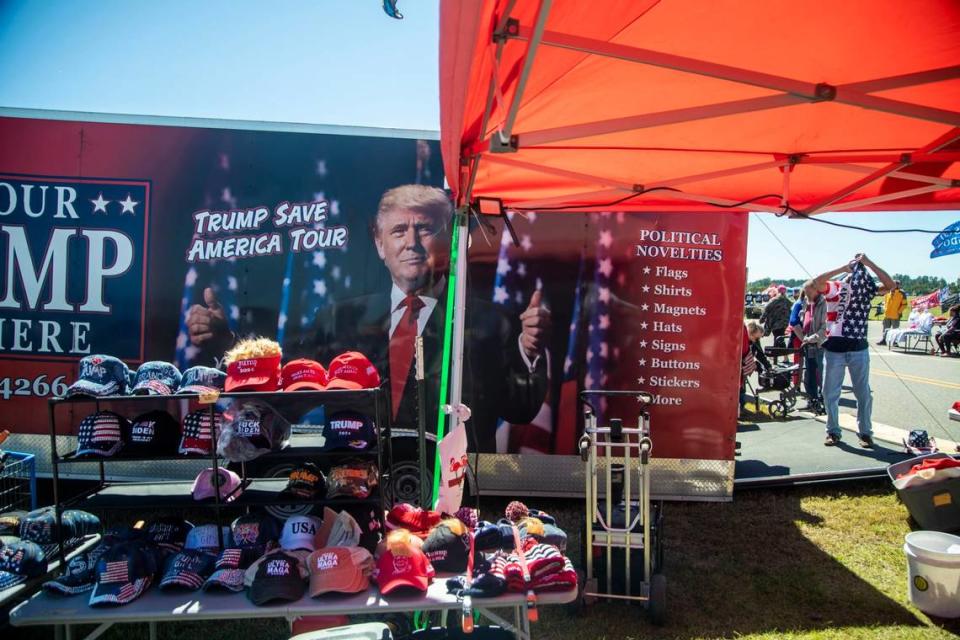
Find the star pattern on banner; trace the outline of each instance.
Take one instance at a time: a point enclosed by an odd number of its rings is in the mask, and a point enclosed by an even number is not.
[[[118,202],[122,206],[121,213],[122,216],[125,213],[129,213],[132,215],[136,215],[135,208],[141,202],[133,200],[130,194],[128,192],[126,199]]]
[[[97,199],[91,199],[90,201],[93,205],[93,209],[92,213],[96,214],[99,211],[103,212],[105,215],[107,212],[106,206],[112,201],[103,199],[103,193],[100,192]]]

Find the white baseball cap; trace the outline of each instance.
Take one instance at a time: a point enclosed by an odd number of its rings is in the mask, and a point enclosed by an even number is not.
[[[289,517],[283,527],[280,540],[282,550],[303,550],[314,551],[316,547],[316,537],[321,527],[321,520],[313,516],[302,516],[298,515]]]

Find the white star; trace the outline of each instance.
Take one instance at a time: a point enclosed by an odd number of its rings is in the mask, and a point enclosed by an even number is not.
[[[523,297],[521,291],[519,291],[519,290],[515,292],[514,299],[517,304],[522,304],[523,302]]]
[[[238,288],[238,282],[236,277],[232,276],[228,276],[227,281],[228,279],[228,289],[235,292]]]
[[[321,296],[325,296],[327,291],[327,287],[325,282],[323,279],[314,281],[313,289],[315,294]]]
[[[532,247],[532,241],[529,235],[522,235],[520,244],[524,251],[529,251]]]
[[[310,323],[310,317],[305,314],[301,316],[301,326],[308,326]]]
[[[278,326],[281,330],[284,329],[287,321],[287,315],[281,312],[278,317]]]
[[[641,322],[640,324],[640,328],[643,329],[647,329],[647,325],[648,326],[646,322]]]
[[[509,258],[503,257],[498,260],[497,271],[497,275],[506,275],[511,269]]]
[[[607,342],[600,343],[600,349],[599,354],[601,358],[607,358],[609,353],[609,348]]]
[[[600,302],[605,303],[610,303],[610,289],[607,287],[599,287],[599,293],[598,298]]]
[[[568,355],[565,359],[564,364],[564,372],[569,372],[572,367],[573,362],[571,358]]]
[[[499,304],[503,304],[509,300],[509,295],[504,287],[500,286],[495,288],[494,297],[494,302]]]
[[[332,270],[331,269],[331,274],[334,280],[339,280],[341,276],[341,271],[339,266],[334,266]]]
[[[327,175],[327,170],[326,163],[324,159],[317,159],[316,162],[316,175],[323,177]]]
[[[595,358],[595,354],[592,350],[588,350],[586,353],[586,359],[587,363],[589,363]]]
[[[289,277],[285,277],[283,280],[283,285],[284,287],[288,287],[289,286],[291,281]]]
[[[643,285],[642,287],[642,291],[645,293],[648,293],[650,289],[651,288],[647,285]]]
[[[645,366],[646,362],[646,360],[642,358],[638,361],[639,366]]]
[[[639,340],[639,345],[641,348],[645,348],[647,345],[647,341],[643,340],[641,340],[640,342]]]
[[[196,281],[198,276],[197,272],[195,268],[191,267],[188,271],[185,278],[185,282],[186,286],[193,286]]]
[[[121,214],[128,213],[135,215],[135,208],[140,202],[132,200],[131,196],[128,192],[126,199],[120,202],[122,207]]]
[[[197,347],[190,345],[184,351],[185,359],[188,361],[192,361],[198,354],[199,350]]]
[[[610,328],[610,320],[609,315],[603,314],[599,318],[599,328],[603,330]]]
[[[605,258],[600,261],[598,269],[604,276],[609,277],[612,273],[613,266],[612,262],[609,258]]]
[[[230,169],[230,156],[226,153],[219,153],[219,160],[220,168],[226,171]]]
[[[641,309],[642,311],[646,311],[649,309],[649,305],[645,303],[641,304]]]
[[[525,263],[521,262],[518,265],[517,270],[517,274],[521,277],[525,277],[527,272],[527,269]]]
[[[351,287],[351,277],[348,273],[344,281],[344,287],[348,289]]]
[[[316,251],[318,252],[314,252],[312,261],[314,265],[320,268],[325,267],[326,261],[325,253],[321,251]]]
[[[221,197],[221,201],[227,204],[231,207],[236,207],[236,198],[233,196],[229,186],[226,186],[222,191]]]
[[[584,380],[584,385],[586,389],[592,389],[593,385],[593,379],[590,373],[589,372],[585,375]]]
[[[330,212],[332,216],[339,216],[340,212],[340,205],[339,200],[334,199],[330,203]]]
[[[645,377],[639,377],[637,378],[638,384],[642,385],[645,384]]]
[[[600,234],[599,238],[598,243],[605,248],[610,248],[613,243],[613,238],[611,232],[607,230],[603,230]]]
[[[188,335],[184,332],[180,332],[177,337],[176,344],[176,348],[178,351],[182,349],[187,346],[188,340]]]
[[[651,272],[651,271],[650,267],[644,267],[643,270],[643,274],[650,274]]]
[[[103,198],[102,192],[100,192],[97,199],[91,199],[90,201],[94,206],[92,213],[96,213],[101,210],[103,213],[107,213],[106,206],[110,201]]]
[[[230,315],[231,319],[235,320],[239,320],[240,315],[240,311],[238,305],[230,305]]]

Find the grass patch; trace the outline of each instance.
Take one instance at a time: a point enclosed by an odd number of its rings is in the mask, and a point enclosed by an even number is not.
[[[908,604],[906,562],[901,549],[904,536],[910,529],[906,512],[888,484],[877,482],[828,487],[742,492],[731,503],[668,503],[665,512],[665,572],[668,584],[667,625],[659,629],[648,624],[642,607],[604,600],[577,613],[556,607],[542,607],[541,621],[534,626],[535,639],[626,640],[643,638],[688,640],[726,638],[757,640],[791,639],[795,640],[953,638],[960,632],[960,621],[933,621]],[[160,639],[201,637],[205,640],[281,640],[289,636],[283,620],[252,620],[159,625]],[[532,504],[553,513],[568,532],[570,556],[579,563],[583,501],[543,500]],[[116,626],[103,636],[108,640],[136,640],[148,638],[146,624]],[[495,519],[508,500],[492,498],[483,500],[484,518]],[[50,637],[48,629],[4,631],[4,638]]]

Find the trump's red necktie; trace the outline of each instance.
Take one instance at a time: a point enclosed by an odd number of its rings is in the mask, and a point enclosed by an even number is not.
[[[415,339],[418,334],[418,319],[420,311],[425,304],[418,296],[408,295],[399,305],[404,308],[404,312],[389,341],[389,359],[393,418],[396,418],[409,372],[413,362],[415,347]]]

